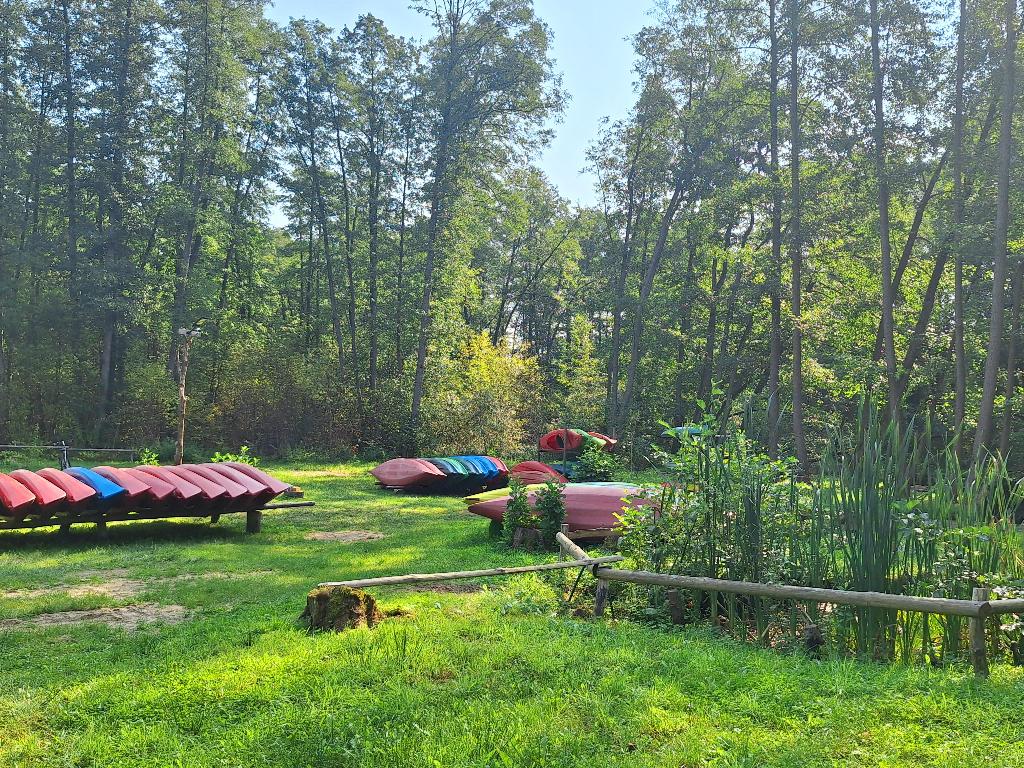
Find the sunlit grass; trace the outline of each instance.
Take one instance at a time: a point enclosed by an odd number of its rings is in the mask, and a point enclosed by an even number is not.
[[[0,534],[0,592],[84,581],[101,583],[112,570],[145,586],[129,601],[184,605],[192,619],[174,626],[150,625],[131,635],[95,624],[0,633],[0,764],[14,766],[673,766],[1024,766],[1024,743],[1015,722],[1024,704],[1024,674],[999,665],[989,682],[975,682],[965,668],[947,671],[847,662],[818,662],[746,646],[704,631],[672,632],[620,622],[598,622],[555,616],[552,591],[530,578],[471,595],[390,589],[373,591],[386,607],[404,607],[412,614],[371,630],[309,637],[296,623],[307,590],[319,580],[528,563],[539,556],[506,552],[486,536],[487,522],[466,513],[459,499],[402,496],[378,491],[359,464],[270,468],[305,489],[316,508],[267,513],[263,534],[246,537],[242,517],[228,516],[219,524],[165,522],[112,525],[108,542],[99,542],[88,527],[64,540],[47,531]],[[0,600],[0,621],[54,611],[116,605],[112,598],[52,596]],[[308,541],[308,531],[377,530],[387,538],[356,544]]]

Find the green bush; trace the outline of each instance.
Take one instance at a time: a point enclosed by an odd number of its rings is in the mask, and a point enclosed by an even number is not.
[[[528,502],[526,487],[516,479],[512,479],[509,486],[510,494],[503,518],[503,538],[506,544],[511,546],[516,529],[530,527],[534,524],[534,516]]]
[[[585,482],[605,482],[614,480],[623,470],[622,462],[611,453],[605,450],[598,443],[591,443],[583,450],[578,460],[574,474],[574,479]]]
[[[258,466],[260,462],[259,458],[251,453],[249,446],[243,445],[237,454],[226,452],[217,452],[211,457],[211,461],[215,463],[232,462],[247,464],[251,466]]]
[[[548,547],[554,547],[556,543],[555,536],[560,530],[566,515],[562,484],[550,479],[542,490],[538,491],[536,497],[536,511],[539,518],[539,526],[544,544]]]

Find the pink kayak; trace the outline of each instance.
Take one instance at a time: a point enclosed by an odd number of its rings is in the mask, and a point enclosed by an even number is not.
[[[621,514],[627,503],[623,498],[630,497],[629,505],[642,505],[650,503],[648,500],[631,498],[642,490],[639,486],[624,484],[596,484],[568,484],[563,489],[566,511],[566,522],[572,530],[610,529],[615,527],[618,523],[616,516]],[[506,496],[472,504],[469,508],[470,512],[495,521],[501,521],[509,498]],[[535,507],[536,491],[528,491],[527,496],[531,508]]]
[[[426,485],[443,480],[446,476],[442,470],[425,460],[410,458],[397,458],[385,462],[371,470],[371,474],[384,486],[394,488],[403,488]]]
[[[272,491],[274,496],[277,496],[292,488],[291,484],[285,483],[255,467],[241,462],[224,462],[224,465],[235,469],[255,480],[259,481],[265,485]]]
[[[0,473],[0,514],[20,520],[32,511],[36,506],[36,495],[28,488],[17,480],[6,474]]]
[[[175,500],[188,506],[196,505],[203,497],[202,489],[193,483],[169,471],[167,467],[142,465],[135,468],[134,472],[140,473],[151,476],[173,488],[173,496]]]
[[[253,506],[254,498],[246,486],[225,475],[216,472],[205,465],[186,464],[181,467],[197,475],[208,481],[223,487],[226,492],[226,503],[228,507],[241,509]]]
[[[560,483],[567,483],[568,479],[549,465],[538,461],[523,461],[511,468],[511,475],[524,484],[544,483],[552,479]]]
[[[10,476],[19,482],[35,495],[36,507],[30,511],[34,515],[41,518],[47,518],[64,506],[68,495],[60,488],[36,473],[22,469],[11,471]]]
[[[269,486],[234,468],[221,463],[210,463],[201,465],[208,473],[208,478],[218,474],[244,487],[251,498],[253,505],[259,506],[265,503],[277,495]]]

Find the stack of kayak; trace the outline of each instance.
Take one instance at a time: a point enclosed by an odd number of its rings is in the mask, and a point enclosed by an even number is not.
[[[484,489],[496,489],[507,485],[510,471],[500,459],[487,456],[454,456],[442,458],[398,458],[387,461],[373,469],[371,473],[383,487],[391,489],[427,493],[467,493]]]
[[[76,466],[66,469],[16,470],[8,474],[0,473],[0,516],[14,521],[59,519],[63,522],[85,521],[110,512],[163,512],[169,515],[190,515],[201,516],[257,509],[292,487],[257,468],[242,463],[226,462],[196,465],[166,466],[140,466],[133,468],[95,467],[91,469]]]
[[[627,505],[633,507],[650,504],[650,500],[637,496],[644,490],[639,486],[627,483],[613,483],[594,482],[590,483],[570,483],[563,486],[562,493],[566,511],[565,520],[571,531],[610,531],[618,525],[617,517]],[[469,496],[465,499],[470,512],[497,522],[501,522],[509,500],[508,490],[494,490]],[[526,489],[528,502],[531,508],[535,507],[537,493],[545,485],[527,485]]]
[[[619,441],[613,438],[598,432],[590,432],[578,429],[557,429],[540,436],[538,443],[538,451],[539,457],[549,462],[554,471],[571,479],[578,475],[578,458],[583,451],[591,447],[611,452]]]
[[[539,438],[538,447],[542,453],[572,453],[579,452],[590,446],[596,446],[604,450],[611,451],[617,445],[617,440],[601,433],[576,429],[559,429],[548,432]]]

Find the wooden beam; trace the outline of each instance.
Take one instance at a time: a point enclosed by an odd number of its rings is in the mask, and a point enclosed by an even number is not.
[[[564,561],[536,565],[426,574],[413,574],[320,583],[319,587],[343,586],[353,588],[439,582],[463,579],[510,575],[523,573],[598,566],[623,560],[619,555],[603,557]]]

